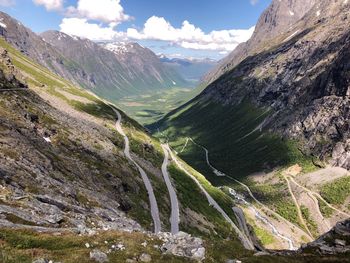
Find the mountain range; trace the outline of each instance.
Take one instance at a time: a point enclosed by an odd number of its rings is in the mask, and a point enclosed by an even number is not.
[[[163,64],[152,51],[135,43],[131,43],[125,46],[124,52],[119,52],[113,49],[109,49],[110,45],[100,45],[87,39],[83,39],[65,34],[57,31],[50,31],[42,33],[38,35],[33,32],[14,19],[4,13],[0,13],[0,18],[2,22],[7,27],[1,27],[0,34],[10,43],[25,54],[37,62],[63,77],[110,100],[117,100],[126,96],[144,93],[154,90],[168,89],[175,86],[185,87],[189,84],[181,77],[179,73]]]
[[[36,34],[5,13],[0,14],[0,262],[42,263],[47,262],[275,262],[349,262],[350,244],[350,122],[350,2],[331,0],[310,1],[294,0],[274,0],[261,16],[251,39],[241,45],[220,62],[172,59],[157,55],[136,43],[99,43],[54,31]],[[199,87],[201,93],[153,124],[143,127],[112,103],[127,97],[184,85],[211,69]]]

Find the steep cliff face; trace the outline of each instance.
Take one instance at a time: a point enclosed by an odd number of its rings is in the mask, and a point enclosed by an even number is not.
[[[316,0],[305,1],[293,0],[273,0],[269,7],[263,12],[258,21],[254,32],[250,40],[245,43],[240,44],[235,50],[221,61],[218,66],[206,75],[204,82],[208,84],[235,67],[240,62],[245,58],[256,53],[269,48],[275,43],[270,41],[270,40],[288,31],[291,27],[308,13],[315,6]]]
[[[169,115],[159,124],[165,127],[172,127],[169,131],[179,128],[186,129],[182,132],[172,133],[171,136],[178,136],[187,133],[210,144],[210,137],[207,131],[211,131],[213,137],[217,133],[219,138],[211,144],[213,160],[235,173],[240,173],[242,169],[234,169],[226,163],[244,167],[249,165],[245,162],[237,160],[248,160],[252,162],[250,172],[257,172],[265,167],[274,167],[281,159],[288,160],[282,156],[288,149],[280,150],[266,142],[262,142],[262,134],[277,134],[286,140],[291,139],[300,142],[299,149],[302,153],[345,168],[350,169],[349,138],[350,101],[349,48],[350,35],[349,30],[350,21],[349,14],[350,7],[348,1],[332,1],[324,0],[315,5],[305,16],[288,29],[270,40],[271,44],[269,48],[246,58],[207,87],[202,94],[183,107]],[[211,130],[211,125],[204,127],[203,118],[218,125],[216,130]],[[229,158],[221,153],[229,146],[232,154]],[[246,107],[247,103],[259,109],[259,114]],[[213,103],[224,108],[215,114],[216,108]],[[227,130],[219,135],[218,129]],[[186,118],[191,118],[191,122],[186,122]]]
[[[288,138],[302,139],[306,150],[310,154],[314,154],[324,159],[333,156],[332,163],[350,169],[349,142],[349,96],[350,92],[349,51],[350,45],[349,24],[349,5],[344,2],[338,2],[333,5],[323,5],[309,13],[286,34],[278,39],[281,43],[277,47],[250,57],[244,60],[232,70],[216,81],[205,90],[202,96],[221,101],[225,104],[237,104],[247,98],[260,107],[270,107],[274,112],[272,116],[266,119],[261,127],[279,133]],[[323,13],[322,19],[314,14]]]

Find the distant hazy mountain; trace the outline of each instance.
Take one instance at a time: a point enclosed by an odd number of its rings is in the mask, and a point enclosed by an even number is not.
[[[180,75],[188,81],[190,81],[194,84],[198,83],[203,77],[206,74],[217,65],[217,61],[208,58],[202,59],[197,59],[175,58],[169,58],[164,55],[160,55],[159,57],[163,63],[171,67],[177,71]]]
[[[0,18],[2,22],[7,27],[0,27],[0,34],[9,42],[22,52],[46,67],[52,70],[56,73],[108,99],[119,99],[125,96],[135,95],[152,90],[156,90],[178,86],[186,86],[187,82],[173,69],[164,65],[152,51],[137,44],[127,44],[125,47],[125,52],[114,52],[111,48],[111,44],[103,46],[89,40],[71,36],[57,31],[47,31],[38,36],[19,22],[4,13],[0,12]]]

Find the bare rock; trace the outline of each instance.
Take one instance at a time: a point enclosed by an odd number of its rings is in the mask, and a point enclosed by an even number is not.
[[[140,255],[139,260],[139,261],[144,262],[151,262],[152,260],[152,259],[150,255],[146,253],[144,253]]]
[[[94,250],[90,252],[90,259],[91,259],[97,262],[102,263],[107,262],[109,261],[107,256],[108,255],[99,250],[95,249]]]

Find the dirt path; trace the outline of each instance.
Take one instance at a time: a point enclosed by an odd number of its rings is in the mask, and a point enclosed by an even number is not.
[[[305,228],[310,237],[314,238],[305,221],[302,215],[302,213],[298,202],[293,192],[292,188],[288,179],[287,176],[283,175],[284,178],[287,183],[288,189],[289,192],[291,196],[296,207],[297,211],[298,218],[299,220]]]
[[[322,234],[329,231],[331,228],[329,221],[324,217],[320,210],[319,202],[317,198],[311,193],[307,191],[303,188],[296,184],[292,177],[288,178],[299,190],[298,202],[304,205],[309,209],[310,213],[310,214],[314,220],[314,221],[318,223],[317,226],[319,233]]]
[[[130,146],[128,137],[126,135],[123,130],[121,125],[122,117],[120,113],[115,108],[111,107],[116,114],[118,119],[117,120],[115,126],[118,133],[124,137],[125,144],[124,153],[127,158],[136,166],[143,180],[145,186],[148,193],[151,210],[151,213],[154,225],[154,232],[158,234],[161,230],[161,224],[157,202],[154,193],[153,188],[149,179],[145,171],[138,165],[136,161],[134,161],[130,154]]]
[[[170,150],[168,145],[166,144],[161,144],[164,154],[164,160],[162,166],[162,171],[163,177],[167,187],[169,193],[171,205],[171,215],[170,219],[171,227],[171,233],[176,235],[179,231],[179,222],[180,218],[179,213],[179,203],[177,197],[176,192],[170,180],[169,174],[167,169],[169,160],[169,152]]]
[[[350,218],[350,214],[349,214],[338,209],[333,206],[326,201],[319,193],[312,191],[309,189],[301,185],[294,180],[294,178],[290,177],[290,180],[296,185],[303,189],[307,192],[314,196],[315,196],[324,202],[328,207],[341,214],[349,218]]]

